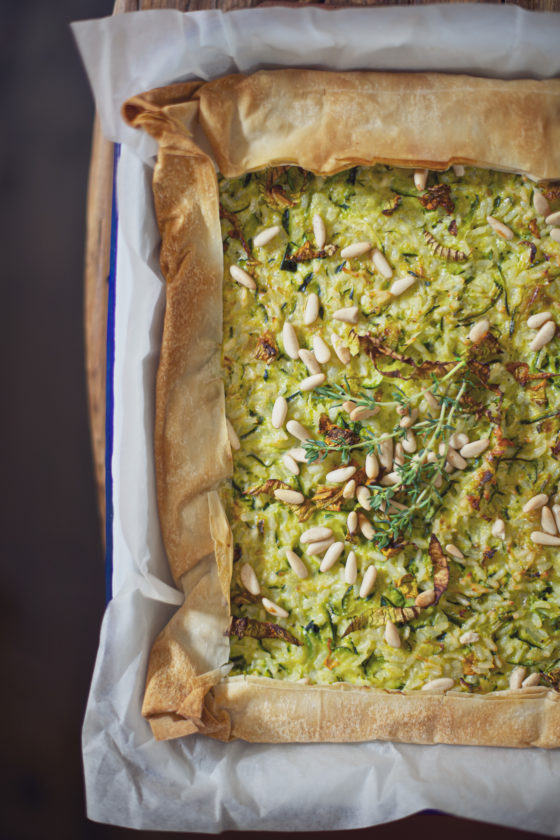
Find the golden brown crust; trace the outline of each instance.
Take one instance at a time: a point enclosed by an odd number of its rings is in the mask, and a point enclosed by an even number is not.
[[[439,743],[483,745],[556,747],[560,726],[560,694],[545,688],[524,689],[487,695],[469,695],[458,692],[443,694],[424,692],[392,692],[343,684],[324,686],[308,686],[256,677],[235,677],[223,681],[214,687],[210,704],[214,714],[226,709],[232,723],[230,737],[258,742],[363,741],[376,739],[428,744]]]
[[[505,81],[429,73],[382,73],[360,72],[336,73],[298,70],[262,71],[251,76],[234,75],[206,84],[195,93],[200,105],[200,123],[210,142],[221,172],[229,178],[268,165],[292,163],[315,172],[333,173],[357,164],[384,163],[442,170],[454,163],[476,164],[487,168],[512,170],[539,179],[550,179],[560,174],[560,80],[534,81]]]
[[[560,745],[560,694],[541,687],[481,696],[462,693],[394,692],[344,685],[308,686],[253,677],[223,677],[228,656],[229,590],[232,562],[231,532],[215,489],[232,471],[220,370],[223,265],[215,168],[207,147],[228,178],[273,164],[293,163],[316,172],[331,173],[360,164],[382,163],[436,169],[462,163],[521,172],[540,180],[560,177],[560,81],[502,81],[436,74],[330,73],[319,71],[284,70],[232,76],[205,84],[189,83],[149,92],[126,103],[122,112],[132,125],[141,126],[158,139],[160,152],[154,178],[155,208],[162,239],[161,266],[167,281],[167,305],[157,386],[155,448],[158,500],[162,532],[173,575],[186,594],[185,603],[156,640],[151,654],[143,709],[158,740],[200,732],[225,740],[238,737],[251,741],[360,741],[378,738],[412,742],[554,747]]]
[[[192,103],[175,104],[176,97],[163,90],[163,107],[155,108],[152,101],[158,91],[149,94],[143,111],[138,97],[126,104],[124,112],[133,118],[133,124],[144,127],[159,139],[160,151],[153,182],[156,214],[162,239],[161,266],[167,281],[167,301],[156,395],[155,451],[159,512],[170,565],[176,581],[214,548],[208,518],[208,492],[231,473],[231,454],[228,443],[220,365],[222,310],[222,257],[221,240],[216,238],[219,222],[216,174],[212,164],[191,139],[189,127],[197,107]],[[196,90],[196,85],[179,86],[188,96]],[[168,101],[173,101],[173,116],[169,115]]]

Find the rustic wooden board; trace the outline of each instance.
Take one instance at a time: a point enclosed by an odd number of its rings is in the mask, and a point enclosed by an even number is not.
[[[113,146],[102,137],[97,118],[94,125],[88,190],[85,271],[85,326],[86,368],[91,436],[100,516],[104,536],[105,510],[105,381],[106,359],[107,282],[109,267],[112,177],[113,173]],[[115,0],[114,15],[142,10],[168,8],[187,11],[219,8],[225,11],[241,8],[276,5],[270,0]],[[284,2],[284,6],[319,5],[330,7],[391,5],[419,5],[437,0],[417,0],[413,4],[406,0],[325,0],[319,3],[315,0],[300,0],[300,2]],[[515,4],[531,10],[560,11],[560,0],[521,0]],[[448,0],[448,2],[461,2],[461,0]],[[504,0],[509,4],[515,0]]]

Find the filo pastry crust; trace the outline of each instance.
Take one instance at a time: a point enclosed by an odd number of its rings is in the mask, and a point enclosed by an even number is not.
[[[442,170],[459,163],[518,172],[540,181],[560,177],[560,81],[504,81],[436,74],[342,73],[303,70],[281,70],[231,76],[211,82],[173,85],[137,96],[125,103],[123,114],[131,125],[144,128],[159,141],[159,151],[153,184],[156,215],[162,239],[161,265],[168,293],[156,396],[155,453],[159,512],[163,537],[174,579],[185,594],[185,603],[155,641],[150,658],[143,709],[158,740],[199,732],[224,740],[240,738],[250,741],[360,741],[379,738],[410,742],[553,747],[560,745],[560,694],[543,687],[476,695],[462,693],[398,692],[343,684],[311,686],[257,677],[227,677],[230,579],[232,568],[232,536],[216,489],[233,472],[220,370],[223,264],[216,167],[228,178],[271,165],[292,163],[317,173],[330,174],[352,166],[379,163]]]

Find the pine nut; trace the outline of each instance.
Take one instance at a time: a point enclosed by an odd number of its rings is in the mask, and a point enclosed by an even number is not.
[[[306,349],[299,349],[299,357],[306,367],[308,371],[311,375],[319,374],[322,372],[319,364],[314,353]]]
[[[357,306],[353,306],[349,307],[343,308],[334,312],[332,317],[335,319],[345,323],[352,324],[356,324],[358,320],[358,316],[359,310]]]
[[[304,379],[299,383],[299,387],[300,391],[305,392],[313,390],[323,384],[326,380],[326,376],[322,373],[317,373],[319,374],[314,374]]]
[[[395,471],[396,467],[403,466],[405,462],[404,451],[401,440],[394,445],[394,459],[393,468]]]
[[[343,365],[347,365],[351,360],[351,354],[349,350],[342,342],[336,334],[331,334],[331,339],[333,347],[337,356],[339,360]]]
[[[347,521],[347,528],[350,535],[356,533],[358,525],[358,517],[356,511],[352,511],[348,514]]]
[[[329,347],[320,335],[316,334],[313,338],[313,348],[315,356],[319,364],[327,364],[331,357],[331,353]]]
[[[548,502],[548,495],[542,493],[536,495],[530,499],[525,504],[522,509],[524,513],[529,513],[540,508]]]
[[[386,474],[381,480],[381,486],[388,487],[400,485],[402,482],[401,478],[398,473],[393,471]]]
[[[286,424],[286,428],[289,433],[303,442],[308,440],[313,439],[313,435],[298,421],[294,420],[289,420]]]
[[[400,636],[398,630],[396,626],[392,621],[388,620],[385,626],[384,638],[387,644],[394,648],[400,648],[401,644]]]
[[[300,471],[299,465],[295,460],[289,453],[285,453],[282,458],[284,465],[288,471],[294,475],[299,475]]]
[[[323,555],[334,542],[334,537],[330,537],[330,538],[313,542],[309,544],[306,550],[308,554],[313,556],[318,555]]]
[[[318,295],[315,293],[309,293],[306,303],[303,320],[305,325],[310,325],[315,322],[319,314],[320,303]]]
[[[464,445],[460,451],[460,455],[464,458],[470,458],[477,457],[483,453],[487,449],[490,444],[489,439],[479,439]]]
[[[416,438],[413,432],[409,429],[406,434],[401,443],[403,449],[407,454],[411,454],[415,452],[417,448]]]
[[[357,560],[356,555],[354,551],[350,551],[347,557],[345,567],[345,583],[352,585],[356,583],[357,577]]]
[[[382,252],[378,249],[374,249],[372,257],[372,261],[374,266],[377,270],[384,278],[389,279],[393,276],[393,271],[386,258]]]
[[[274,225],[258,233],[253,239],[253,245],[256,247],[262,247],[267,244],[273,239],[280,233],[281,227],[277,225]]]
[[[303,561],[293,550],[288,549],[286,552],[286,558],[290,566],[295,573],[300,579],[304,579],[308,577],[308,570]]]
[[[373,409],[369,409],[364,406],[358,406],[351,410],[350,415],[350,419],[355,422],[371,418],[378,414],[380,410],[378,406],[374,407]]]
[[[560,210],[548,215],[545,219],[546,224],[554,226],[560,223]]]
[[[295,330],[292,324],[286,321],[283,326],[283,343],[286,354],[291,358],[295,360],[299,358],[299,344]]]
[[[303,532],[300,537],[300,542],[303,544],[329,539],[333,533],[331,528],[322,526],[314,526]]]
[[[252,566],[248,563],[244,563],[240,570],[240,578],[243,585],[247,591],[254,595],[260,595],[260,587],[258,579]]]
[[[492,527],[491,532],[493,536],[503,540],[505,537],[505,524],[503,519],[499,518],[494,521]]]
[[[368,478],[373,479],[377,478],[380,470],[380,466],[376,455],[372,452],[367,454],[365,461],[365,468],[366,474]]]
[[[239,438],[229,418],[226,418],[226,423],[228,435],[230,446],[232,450],[239,450],[241,445]]]
[[[364,514],[358,513],[358,525],[360,530],[362,534],[367,540],[371,540],[375,533],[373,526]]]
[[[429,170],[425,169],[421,170],[419,169],[414,171],[414,184],[417,190],[421,191],[425,190],[428,178]]]
[[[359,597],[366,598],[372,591],[374,587],[377,575],[377,568],[373,565],[367,566],[367,568],[363,576],[359,592]]]
[[[469,443],[469,437],[465,434],[460,432],[456,432],[450,436],[449,441],[450,446],[456,450],[460,450],[464,446]]]
[[[463,645],[472,644],[479,641],[480,637],[478,633],[474,631],[467,631],[460,636],[459,641]]]
[[[387,470],[391,469],[393,460],[393,438],[389,438],[382,441],[379,445],[379,461],[382,467]]]
[[[371,510],[370,497],[370,491],[366,486],[362,485],[357,487],[356,493],[356,497],[359,504],[364,510],[369,511]]]
[[[535,337],[529,345],[529,349],[534,352],[537,352],[552,340],[556,332],[556,323],[553,321],[547,321],[540,329]]]
[[[307,462],[305,450],[302,448],[293,448],[289,450],[287,454],[291,456],[296,462],[301,463],[305,463]]]
[[[445,547],[445,551],[450,555],[458,559],[464,559],[463,553],[453,544],[447,544]]]
[[[522,682],[521,687],[526,688],[537,686],[540,682],[541,675],[537,671],[528,675]]]
[[[450,678],[443,677],[441,678],[437,678],[427,682],[423,685],[421,690],[425,691],[446,692],[451,689],[454,685],[454,680]]]
[[[357,407],[355,402],[351,400],[346,400],[346,401],[342,403],[342,409],[348,413],[349,413]]]
[[[531,532],[531,538],[532,542],[538,545],[553,546],[560,546],[560,537],[551,535],[547,533],[537,531]]]
[[[558,531],[560,534],[560,505],[555,503],[552,507],[552,511],[555,519],[555,523]]]
[[[359,257],[370,251],[373,245],[369,242],[363,241],[350,244],[341,250],[340,255],[341,259],[350,259]]]
[[[234,281],[240,284],[252,291],[256,290],[256,283],[252,276],[247,273],[244,269],[236,265],[232,265],[230,268],[230,274]]]
[[[550,230],[549,234],[551,239],[556,242],[560,244],[560,228],[556,227]]]
[[[547,321],[551,320],[552,316],[550,312],[546,311],[532,315],[527,320],[527,325],[529,328],[539,330]]]
[[[550,214],[550,206],[548,201],[544,195],[539,190],[535,188],[533,192],[533,207],[536,213],[541,216],[546,217]]]
[[[326,482],[339,483],[344,483],[348,481],[356,471],[356,466],[347,466],[345,467],[337,468],[327,473],[326,478]]]
[[[464,165],[458,164],[454,164],[456,165],[452,165],[452,170],[453,168],[454,174],[458,177],[463,177],[465,173],[465,169]]]
[[[415,605],[421,608],[425,608],[433,604],[435,600],[435,592],[432,588],[421,592],[416,596],[415,601]]]
[[[284,425],[288,411],[288,405],[287,401],[283,396],[279,396],[276,400],[274,404],[271,417],[272,428],[279,429]]]
[[[410,413],[411,414],[405,414],[402,418],[399,424],[400,427],[408,429],[415,423],[418,417],[418,410],[414,407]]]
[[[316,245],[318,249],[322,249],[326,242],[326,229],[324,221],[322,217],[319,213],[315,213],[313,217],[312,223],[313,229]]]
[[[496,233],[506,240],[512,240],[514,236],[513,231],[509,227],[499,220],[494,217],[490,215],[486,217],[487,221]]]
[[[468,334],[468,339],[474,344],[478,343],[488,334],[490,327],[490,322],[486,319],[482,319],[474,324]]]
[[[417,278],[409,274],[408,276],[397,280],[393,283],[390,289],[390,293],[394,296],[399,296],[409,289],[409,288],[416,283]]]
[[[353,478],[347,482],[344,488],[342,494],[343,498],[348,499],[354,498],[356,489],[356,482]]]
[[[523,681],[526,675],[526,668],[522,666],[516,666],[512,671],[510,675],[509,681],[509,685],[510,689],[515,690],[520,689]]]
[[[423,392],[423,396],[426,402],[431,409],[438,412],[442,409],[439,401],[434,395],[431,391],[427,390]]]
[[[556,525],[555,518],[552,512],[552,510],[546,505],[541,508],[541,526],[543,531],[554,536],[558,536],[558,531]]]
[[[447,460],[455,469],[462,470],[467,467],[467,463],[465,459],[457,452],[451,447],[448,447]]]
[[[273,615],[277,617],[286,618],[290,615],[286,610],[267,598],[263,597],[262,599],[262,603],[266,611]]]
[[[320,572],[325,572],[331,569],[336,563],[343,551],[344,547],[344,543],[340,541],[338,542],[334,542],[327,550],[320,565]]]
[[[274,495],[277,500],[285,503],[297,505],[301,504],[305,501],[305,497],[301,492],[283,488],[274,489]]]

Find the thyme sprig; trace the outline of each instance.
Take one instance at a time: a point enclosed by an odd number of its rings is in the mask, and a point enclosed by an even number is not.
[[[450,484],[450,480],[445,470],[450,435],[456,430],[456,418],[465,412],[460,403],[467,388],[471,384],[465,360],[459,360],[447,374],[438,380],[434,376],[430,390],[440,403],[439,413],[417,422],[411,427],[415,434],[422,439],[422,448],[413,456],[405,456],[403,465],[396,468],[399,483],[389,487],[369,484],[371,509],[375,515],[376,532],[372,540],[377,547],[385,548],[410,535],[414,524],[420,518],[425,522],[433,519]],[[342,463],[347,464],[353,451],[360,450],[366,454],[378,452],[382,441],[401,438],[407,431],[398,425],[392,431],[377,435],[357,422],[354,427],[360,439],[353,442],[343,436],[333,442],[308,440],[303,444],[308,462],[322,460],[331,452],[340,453]],[[394,389],[392,402],[382,402],[363,392],[353,394],[346,379],[346,388],[337,385],[316,389],[316,396],[340,401],[351,400],[356,404],[372,408],[383,405],[397,405],[409,410],[423,395],[422,391],[407,396],[399,387]],[[429,461],[425,457],[442,441],[445,445],[440,455]],[[463,371],[462,378],[456,378],[459,371]]]
[[[335,407],[350,399],[358,407],[365,407],[372,410],[379,406],[388,406],[395,405],[396,401],[388,402],[378,401],[375,397],[360,390],[357,395],[352,393],[347,379],[345,377],[346,389],[336,383],[330,386],[323,386],[316,388],[313,392],[314,398],[330,399],[335,400],[337,404]]]
[[[425,522],[433,519],[451,482],[445,471],[445,466],[449,447],[448,436],[445,447],[440,456],[433,461],[424,461],[423,454],[432,451],[432,446],[441,439],[446,431],[450,434],[455,430],[454,416],[460,409],[460,400],[467,386],[467,382],[462,382],[455,397],[447,397],[442,403],[439,417],[432,422],[430,436],[417,456],[406,458],[405,463],[396,469],[400,482],[397,486],[375,489],[370,499],[371,509],[383,515],[376,523],[378,529],[373,538],[374,544],[379,548],[385,548],[403,538],[409,536],[412,531],[415,520],[420,517]],[[391,506],[391,502],[398,493],[400,501],[398,507]]]
[[[312,440],[304,441],[303,446],[308,464],[325,459],[330,452],[340,452],[342,464],[348,464],[353,450],[361,450],[366,454],[378,452],[380,443],[386,440],[403,438],[407,431],[398,424],[391,432],[376,435],[357,422],[353,425],[360,436],[359,441],[351,443],[343,437],[332,442]],[[460,391],[454,398],[449,392],[449,388],[455,374],[467,364],[461,359],[445,376],[438,380],[434,376],[431,392],[442,403],[439,417],[430,417],[416,423],[411,427],[414,432],[424,436],[431,432],[433,437],[439,438],[444,430],[454,430],[445,420],[446,412],[450,411],[451,418],[459,407],[459,403],[467,383],[465,378],[461,384]],[[349,399],[357,406],[373,409],[384,406],[398,406],[409,411],[423,397],[423,390],[407,396],[398,386],[393,391],[393,401],[381,401],[363,391],[353,394],[347,379],[345,378],[346,388],[336,384],[317,388],[313,393],[314,398],[332,399],[339,405]],[[440,391],[443,385],[447,386],[444,391]]]
[[[388,433],[376,436],[361,427],[360,433],[365,436],[355,443],[349,443],[342,439],[331,443],[325,441],[309,440],[305,441],[302,445],[305,451],[307,463],[311,463],[324,460],[330,452],[335,452],[340,453],[342,465],[349,464],[352,450],[362,450],[366,455],[377,451],[378,446],[382,441],[393,437],[393,433]]]

